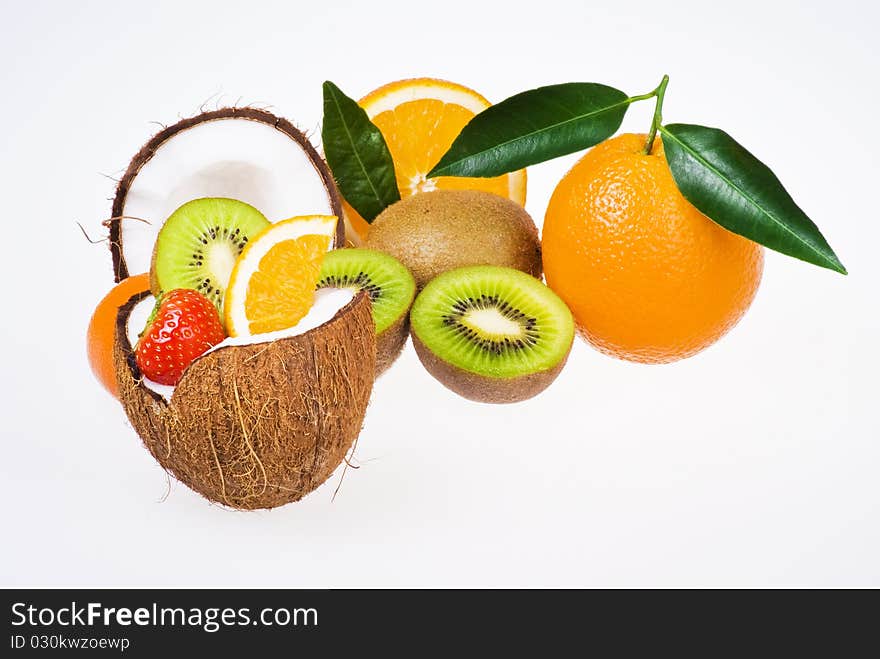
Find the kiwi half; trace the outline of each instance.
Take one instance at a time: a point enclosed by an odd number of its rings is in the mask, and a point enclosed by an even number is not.
[[[429,372],[448,388],[469,399],[482,402],[503,403],[517,402],[532,397],[550,385],[562,368],[570,351],[574,335],[574,325],[571,313],[563,301],[539,280],[515,269],[495,266],[471,266],[448,271],[430,282],[416,298],[410,314],[413,343],[420,360]]]
[[[251,238],[270,224],[266,217],[254,207],[238,200],[223,198],[203,198],[187,202],[174,211],[163,225],[156,240],[151,267],[151,288],[154,294],[178,288],[191,288],[199,291],[214,303],[222,319],[224,294],[235,261]]]
[[[409,312],[416,290],[415,280],[405,266],[389,255],[369,249],[353,248],[332,250],[325,256],[317,288],[347,288],[368,293],[372,303],[372,313],[376,329],[377,355],[377,375],[386,370],[398,357],[405,343],[409,330]]]

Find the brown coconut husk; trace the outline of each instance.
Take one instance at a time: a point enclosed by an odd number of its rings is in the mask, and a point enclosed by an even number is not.
[[[132,159],[125,173],[118,183],[112,207],[111,218],[109,222],[109,243],[113,264],[115,281],[119,282],[130,274],[124,256],[120,223],[129,189],[141,169],[153,156],[162,145],[179,133],[205,122],[231,118],[258,121],[273,127],[289,137],[300,145],[321,177],[331,203],[332,213],[339,219],[335,244],[337,248],[345,245],[345,228],[341,198],[332,175],[326,163],[305,135],[289,121],[264,110],[246,107],[226,107],[184,119],[173,125],[165,128],[150,139]]]
[[[127,321],[132,309],[146,294],[138,294],[122,307],[117,318],[114,357],[121,401],[130,420],[148,450],[162,466],[183,483],[214,502],[238,509],[271,508],[300,499],[323,483],[343,461],[362,426],[374,379],[376,352],[375,336],[368,295],[360,294],[328,322],[301,335],[260,344],[222,347],[199,358],[186,369],[169,402],[143,385],[127,333]]]

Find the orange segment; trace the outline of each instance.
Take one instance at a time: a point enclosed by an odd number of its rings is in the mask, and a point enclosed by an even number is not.
[[[312,305],[324,255],[328,249],[330,239],[326,236],[308,235],[292,240],[285,240],[272,247],[260,261],[258,270],[251,275],[245,299],[245,315],[249,322],[249,332],[254,335],[293,327],[308,311]]]
[[[337,224],[336,216],[302,216],[272,224],[250,241],[235,262],[224,299],[224,323],[229,337],[267,333],[293,327],[306,315],[312,306],[321,266],[325,254],[331,247]]]
[[[473,116],[491,105],[486,99],[469,88],[450,82],[427,78],[421,78],[391,83],[372,92],[361,100],[360,104],[383,134],[394,161],[397,181],[401,196],[405,197],[436,189],[466,189],[492,192],[524,205],[526,193],[526,174],[523,170],[492,178],[441,177],[429,179],[425,176],[448,149],[461,130]],[[369,224],[347,203],[343,202],[346,219],[356,235],[352,238],[363,240],[369,229]]]
[[[372,119],[385,136],[394,161],[398,185],[402,195],[406,196],[438,188],[445,189],[478,189],[506,196],[510,193],[508,175],[485,179],[474,179],[459,177],[442,177],[427,179],[425,175],[439,160],[475,113],[459,105],[431,99],[405,102],[393,110],[384,111]],[[422,129],[417,133],[411,129],[417,125]]]

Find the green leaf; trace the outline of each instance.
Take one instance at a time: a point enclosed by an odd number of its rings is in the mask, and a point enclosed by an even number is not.
[[[666,156],[674,179],[682,194],[701,212],[725,228],[781,253],[845,274],[846,270],[816,226],[796,204],[771,170],[726,133],[718,129],[686,124],[671,124],[660,127]]]
[[[323,85],[324,113],[322,131],[322,138],[325,156],[342,195],[367,222],[371,222],[384,208],[400,199],[392,157],[383,136],[356,101],[348,97],[332,82],[326,81]]]
[[[474,117],[463,129],[450,148],[427,176],[448,176],[493,177],[587,148],[605,140],[616,132],[632,99],[618,89],[595,83],[569,83],[543,87],[520,93],[488,108]]]

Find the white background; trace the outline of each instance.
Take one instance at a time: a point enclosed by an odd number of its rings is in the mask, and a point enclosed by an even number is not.
[[[2,184],[2,411],[0,585],[531,586],[880,586],[880,423],[878,419],[880,236],[877,196],[880,157],[878,9],[864,0],[812,3],[530,2],[315,2],[213,2],[2,3],[0,19],[0,180]],[[547,393],[517,406],[485,406],[459,399],[429,377],[409,347],[395,368],[377,383],[356,456],[363,467],[348,473],[335,503],[330,500],[340,474],[305,500],[271,512],[237,513],[210,505],[166,476],[141,445],[120,408],[92,379],[85,357],[84,331],[93,308],[112,283],[107,246],[87,244],[74,221],[99,235],[116,177],[157,126],[200,109],[234,102],[267,105],[315,134],[320,124],[322,80],[331,79],[356,98],[392,79],[427,75],[463,82],[495,101],[530,87],[576,80],[605,82],[635,95],[651,89],[669,72],[665,119],[723,127],[773,168],[851,270],[847,278],[770,252],[757,300],[743,322],[716,346],[684,363],[650,368],[609,359],[577,341],[566,369]],[[553,186],[576,158],[572,156],[530,169],[528,208],[539,225]],[[622,130],[645,132],[652,108],[644,102],[630,111]]]

